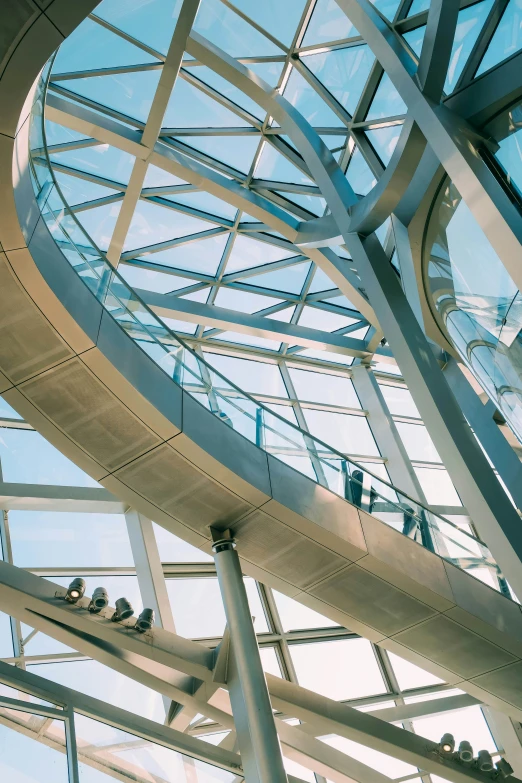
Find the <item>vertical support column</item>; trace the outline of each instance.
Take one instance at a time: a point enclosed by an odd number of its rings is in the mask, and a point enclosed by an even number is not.
[[[444,369],[444,374],[467,420],[512,497],[517,507],[522,510],[522,465],[519,459],[499,429],[492,416],[494,407],[492,403],[483,404],[459,366],[458,362],[451,357]]]
[[[230,636],[231,647],[228,671],[228,685],[247,783],[288,783],[269,696],[249,607],[238,555],[235,543],[229,531],[213,531],[213,553]]]

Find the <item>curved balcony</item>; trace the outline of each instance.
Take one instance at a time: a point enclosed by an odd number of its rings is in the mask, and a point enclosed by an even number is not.
[[[31,154],[31,177],[37,202],[48,230],[71,266],[104,308],[134,342],[178,385],[215,417],[264,451],[397,530],[426,548],[472,574],[475,569],[486,569],[494,575],[493,585],[510,598],[509,588],[485,544],[449,521],[436,514],[364,467],[269,409],[240,389],[203,359],[159,319],[111,264],[86,232],[68,204],[57,181],[48,155],[45,122],[45,96],[50,70],[49,65],[39,83],[32,112],[30,138]]]

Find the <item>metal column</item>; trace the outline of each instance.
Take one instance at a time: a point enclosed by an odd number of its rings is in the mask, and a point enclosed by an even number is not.
[[[243,765],[247,783],[288,783],[262,665],[235,542],[229,531],[213,531],[213,550],[219,584],[230,634],[230,653],[228,665],[228,683]]]

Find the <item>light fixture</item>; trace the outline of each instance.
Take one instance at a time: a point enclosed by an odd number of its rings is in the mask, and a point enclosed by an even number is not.
[[[154,624],[155,616],[154,610],[149,608],[145,608],[140,614],[136,622],[135,626],[135,630],[140,633],[144,633],[152,628]]]
[[[98,613],[108,606],[109,600],[107,590],[103,587],[97,587],[93,592],[92,596],[91,601],[88,608],[91,613]]]
[[[500,777],[506,778],[513,774],[513,769],[511,765],[506,760],[506,759],[501,757],[496,763],[496,768],[498,772]]]
[[[68,588],[65,596],[65,600],[70,603],[73,604],[77,603],[78,600],[82,598],[85,592],[86,585],[84,579],[78,577],[78,578],[73,579]]]
[[[466,740],[460,741],[458,753],[459,757],[462,762],[471,762],[473,759],[473,750],[471,744]]]
[[[115,605],[116,609],[111,619],[114,623],[128,618],[132,616],[134,612],[133,608],[129,601],[123,597],[116,600]]]
[[[451,755],[454,751],[455,745],[455,741],[454,736],[450,733],[445,733],[442,737],[440,741],[439,746],[441,752],[446,755]]]
[[[489,772],[493,770],[493,763],[492,758],[490,754],[487,750],[480,750],[477,755],[476,764],[480,771],[485,772]]]

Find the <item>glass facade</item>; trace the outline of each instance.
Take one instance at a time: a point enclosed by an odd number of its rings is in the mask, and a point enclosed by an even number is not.
[[[0,139],[15,139],[14,174],[0,194],[9,221],[18,214],[21,230],[11,236],[0,219],[0,379],[0,626],[0,781],[37,783],[238,783],[269,779],[266,730],[272,729],[285,771],[277,781],[463,782],[464,778],[521,776],[519,684],[505,671],[520,664],[518,494],[522,434],[521,283],[515,252],[522,235],[521,0],[265,0],[103,0],[63,18],[53,3],[36,20],[54,25],[64,40],[27,78],[23,121],[0,126]],[[485,427],[475,427],[471,413],[446,390],[450,351],[496,408]],[[14,275],[41,320],[31,320],[1,292]],[[221,555],[236,548],[226,537],[233,530],[242,567],[231,593]],[[123,596],[131,605],[130,620],[90,600],[103,585],[111,607]],[[48,379],[73,363],[84,384],[66,378],[40,393]],[[138,377],[132,357],[145,355],[151,378]],[[4,100],[17,92],[0,72],[0,109]],[[71,597],[71,579],[82,578],[86,596]],[[138,615],[154,608],[152,628],[139,627]],[[474,761],[463,763],[460,742],[471,742]],[[170,498],[182,464],[187,485]],[[178,460],[176,469],[153,459],[163,452]],[[180,427],[170,415],[176,399],[182,399]],[[249,634],[260,655],[244,656]],[[22,45],[24,26],[7,51]],[[59,346],[45,344],[47,328]]]

